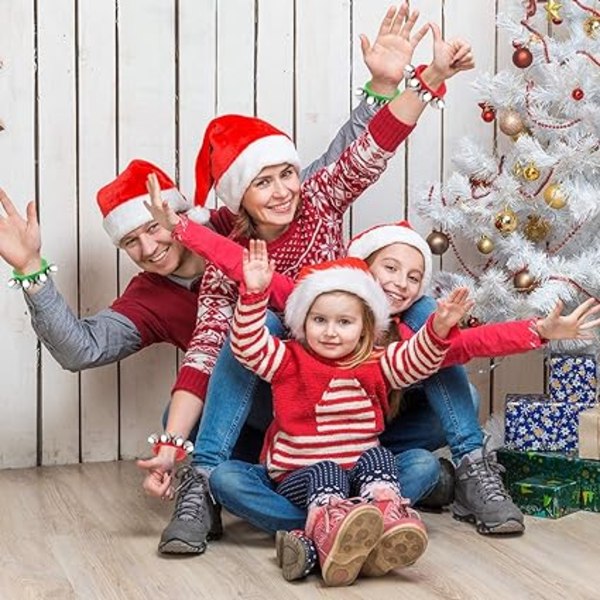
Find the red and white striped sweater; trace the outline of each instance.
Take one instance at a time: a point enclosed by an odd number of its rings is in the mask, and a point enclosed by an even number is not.
[[[318,171],[302,183],[300,194],[300,214],[284,234],[268,244],[269,255],[275,262],[279,273],[295,278],[302,267],[338,258],[344,254],[343,227],[343,215],[357,197],[378,179],[397,148],[414,128],[399,121],[387,107],[383,107],[371,120],[366,131],[353,142],[334,163]],[[229,331],[237,296],[237,284],[229,278],[212,262],[208,261],[198,294],[198,310],[195,330],[181,367],[174,389],[187,389],[203,397],[218,354]],[[172,236],[194,251],[198,228],[187,227],[188,222],[183,218]],[[239,239],[239,243],[246,247],[249,240]],[[210,255],[205,248],[204,256],[210,261]]]
[[[379,444],[378,436],[384,429],[384,416],[388,409],[387,399],[389,390],[405,388],[428,377],[439,369],[450,342],[437,336],[433,330],[431,317],[420,331],[407,341],[393,343],[370,359],[353,368],[342,368],[338,362],[321,358],[295,340],[283,341],[270,335],[265,323],[269,290],[262,294],[240,294],[234,315],[231,343],[234,354],[245,366],[272,385],[274,419],[267,432],[261,458],[266,464],[270,477],[280,479],[287,473],[324,460],[332,460],[346,468],[352,467],[364,451]]]

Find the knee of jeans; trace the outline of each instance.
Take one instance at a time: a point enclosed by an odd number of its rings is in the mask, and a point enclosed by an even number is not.
[[[476,415],[477,413],[478,415],[481,402],[481,397],[478,390],[473,384],[469,382],[469,386],[473,405]]]
[[[421,479],[430,481],[435,484],[439,479],[441,468],[438,458],[431,452],[425,449],[419,449],[421,448],[408,450],[400,455],[397,455],[397,465],[401,456],[404,455],[405,459],[410,458],[410,462],[411,468],[418,470]]]
[[[209,483],[212,494],[219,503],[223,503],[224,499],[235,497],[239,492],[239,487],[237,484],[237,478],[239,471],[239,466],[233,461],[227,461],[220,464],[211,471],[209,479]]]

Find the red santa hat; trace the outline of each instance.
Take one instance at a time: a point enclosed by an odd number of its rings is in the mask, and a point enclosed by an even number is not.
[[[418,297],[419,298],[424,294],[430,283],[432,275],[432,255],[429,246],[424,238],[415,231],[407,221],[401,221],[396,223],[379,225],[370,228],[358,234],[351,240],[347,250],[347,255],[365,260],[373,253],[391,244],[400,243],[408,245],[418,250],[423,255],[424,271]]]
[[[161,169],[147,161],[137,159],[130,162],[126,169],[115,179],[100,189],[97,194],[97,201],[103,217],[103,226],[115,245],[118,245],[123,237],[140,226],[151,221],[152,217],[143,202],[150,202],[150,197],[146,188],[147,177],[151,172],[156,174],[161,191],[162,198],[177,212],[184,211],[190,209],[191,205],[178,190],[173,182]],[[200,222],[207,222],[208,210],[205,215],[194,214],[190,217]]]
[[[343,258],[303,268],[299,275],[295,286],[287,301],[285,309],[285,320],[294,338],[301,340],[305,339],[305,323],[309,310],[318,296],[325,293],[339,291],[351,293],[362,299],[372,311],[375,319],[376,336],[387,329],[390,309],[386,295],[370,273],[368,266],[365,262],[356,258]]]
[[[196,163],[196,182],[195,205],[204,206],[210,189],[214,186],[217,195],[233,213],[238,213],[243,195],[253,179],[267,166],[289,163],[299,172],[300,166],[297,150],[289,137],[268,123],[257,118],[240,115],[225,115],[213,119],[208,125]]]

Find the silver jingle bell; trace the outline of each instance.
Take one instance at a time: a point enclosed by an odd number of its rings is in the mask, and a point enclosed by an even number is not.
[[[410,88],[414,90],[419,88],[420,86],[420,82],[418,78],[414,77],[410,78],[407,82],[407,86]]]
[[[425,90],[421,92],[421,99],[424,103],[428,103],[433,99],[433,95],[427,90]]]

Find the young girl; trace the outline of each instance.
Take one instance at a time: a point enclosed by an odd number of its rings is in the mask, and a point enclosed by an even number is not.
[[[541,347],[546,341],[565,339],[589,339],[593,337],[592,329],[600,325],[600,319],[589,319],[600,311],[600,307],[589,299],[568,315],[561,316],[562,304],[558,303],[548,317],[491,324],[463,330],[451,340],[450,347],[442,363],[442,369],[409,391],[409,405],[397,418],[389,423],[381,437],[381,443],[397,455],[416,445],[433,450],[448,443],[457,468],[454,503],[451,508],[455,517],[476,522],[480,533],[520,532],[523,527],[523,516],[503,486],[495,454],[484,448],[482,431],[470,393],[468,379],[461,365],[476,357],[490,357],[516,354]],[[431,254],[426,241],[405,222],[375,226],[355,236],[348,248],[348,255],[367,260],[370,271],[386,294],[390,305],[392,321],[388,339],[410,339],[435,305],[432,299],[424,295],[431,277]],[[312,569],[312,547],[301,531],[283,532],[277,534],[277,558],[290,580],[301,577]],[[267,505],[268,490],[256,495],[258,502]],[[232,475],[226,463],[217,478]],[[285,507],[271,506],[281,514]],[[228,500],[220,497],[220,501],[227,507]],[[236,481],[241,488],[244,482]]]
[[[384,349],[374,349],[375,341],[387,326],[389,308],[384,293],[369,273],[365,262],[355,259],[343,259],[303,269],[285,307],[285,319],[295,340],[284,342],[270,334],[264,323],[275,264],[269,261],[264,241],[251,241],[249,250],[244,250],[243,267],[244,279],[232,325],[232,350],[240,362],[272,385],[274,419],[265,438],[262,457],[278,494],[307,509],[306,533],[317,549],[324,581],[328,585],[350,585],[363,568],[366,575],[382,574],[401,565],[412,564],[425,550],[427,539],[425,529],[416,512],[408,509],[400,493],[393,455],[379,445],[378,435],[383,431],[389,389],[403,389],[432,374],[439,366],[449,345],[448,333],[472,306],[465,289],[455,290],[446,301],[441,301],[435,314],[410,341],[393,343]]]

